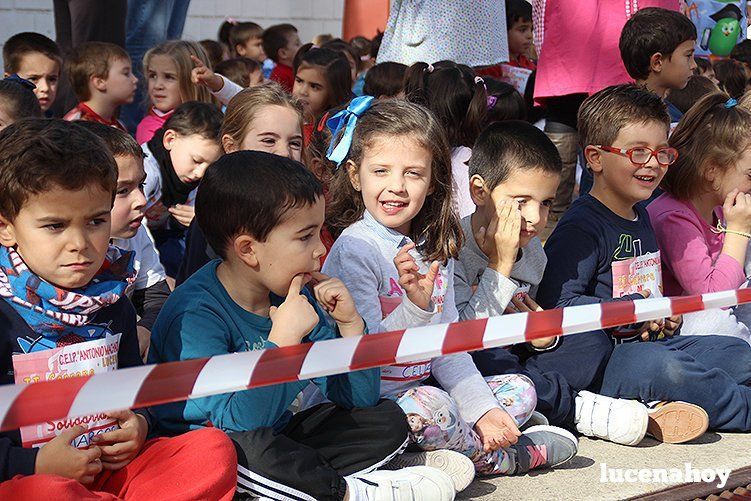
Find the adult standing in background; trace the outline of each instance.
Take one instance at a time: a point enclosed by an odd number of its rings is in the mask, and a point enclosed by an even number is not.
[[[450,2],[441,0],[392,0],[388,22],[376,63],[391,61],[409,65],[417,62],[433,63],[441,60],[448,60],[474,67],[492,65],[509,60],[505,8],[505,1],[454,0]]]
[[[143,71],[142,61],[145,54],[149,49],[167,40],[181,39],[191,0],[128,0],[127,13],[125,46],[132,60],[133,70],[140,82],[133,103],[123,107],[121,119],[129,130],[134,131],[137,124],[145,114],[145,82]]]

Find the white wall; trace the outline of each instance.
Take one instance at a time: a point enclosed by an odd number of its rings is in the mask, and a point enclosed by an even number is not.
[[[183,38],[198,40],[207,38],[215,39],[220,25],[227,16],[243,21],[254,21],[264,27],[289,21],[298,28],[303,43],[310,41],[316,34],[329,33],[340,37],[342,30],[342,17],[344,0],[192,0],[190,6],[184,32]],[[52,0],[0,0],[0,51],[4,41],[14,34],[25,31],[35,31],[55,39],[55,33]]]

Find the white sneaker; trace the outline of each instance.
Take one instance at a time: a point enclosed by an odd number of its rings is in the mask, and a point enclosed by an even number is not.
[[[455,497],[455,490],[451,478],[447,474],[440,470],[426,466],[416,466],[392,471],[380,470],[356,476],[355,479],[365,485],[365,491],[368,501],[453,501]]]
[[[473,462],[466,456],[458,452],[449,450],[437,450],[415,453],[404,453],[395,457],[385,468],[396,469],[414,466],[428,466],[442,471],[450,476],[456,492],[460,492],[470,485],[475,476],[475,470]]]
[[[575,423],[577,431],[585,436],[599,438],[625,445],[634,446],[641,442],[647,432],[648,414],[646,406],[636,400],[617,399],[596,394],[586,391],[580,391],[575,399]]]

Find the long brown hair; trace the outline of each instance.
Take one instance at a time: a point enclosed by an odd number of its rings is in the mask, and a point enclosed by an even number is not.
[[[337,234],[363,217],[365,206],[361,193],[355,190],[350,181],[345,162],[351,161],[358,169],[366,152],[375,139],[408,136],[430,152],[432,158],[430,191],[421,209],[412,221],[409,238],[419,244],[418,250],[426,260],[446,262],[450,258],[456,258],[462,243],[462,234],[458,219],[453,210],[450,151],[444,130],[431,112],[422,106],[399,99],[392,99],[374,104],[357,122],[348,156],[336,172],[331,183],[331,202],[327,212],[327,224]]]
[[[677,199],[687,200],[705,191],[708,183],[705,177],[706,170],[712,165],[724,170],[734,165],[742,152],[751,145],[751,111],[728,100],[731,97],[723,92],[714,92],[700,99],[682,118],[669,140],[670,145],[678,150],[679,154],[677,161],[668,168],[660,187]]]

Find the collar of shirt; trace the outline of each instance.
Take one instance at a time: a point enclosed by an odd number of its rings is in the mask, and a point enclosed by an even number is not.
[[[363,223],[379,237],[385,241],[393,244],[396,248],[400,248],[405,245],[412,242],[410,238],[392,229],[385,226],[381,223],[367,210],[365,210],[363,216]]]

